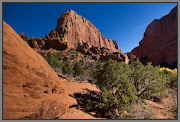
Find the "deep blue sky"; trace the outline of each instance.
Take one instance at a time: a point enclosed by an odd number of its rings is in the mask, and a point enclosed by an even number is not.
[[[159,19],[170,12],[178,3],[3,3],[3,20],[9,24],[17,33],[23,32],[30,37],[43,37],[56,27],[58,17],[65,11],[72,9],[87,19],[95,25],[101,32],[101,34],[110,39],[116,40],[120,49],[121,49],[123,53],[130,52],[134,48],[139,45],[139,42],[143,37],[145,30],[149,23],[155,19]]]

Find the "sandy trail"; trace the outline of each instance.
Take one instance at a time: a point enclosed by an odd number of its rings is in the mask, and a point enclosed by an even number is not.
[[[89,83],[81,83],[71,82],[67,82],[67,80],[63,79],[61,79],[64,85],[65,89],[64,98],[69,106],[70,107],[70,106],[74,105],[78,105],[78,104],[75,98],[71,97],[70,95],[74,94],[75,93],[84,93],[86,92],[85,88],[86,89],[93,91],[101,91],[95,87],[97,86],[95,85],[93,85]],[[74,107],[70,108],[69,108],[68,111],[59,117],[57,118],[60,119],[98,119],[100,118],[96,118],[92,116],[91,115],[86,113],[81,110]]]

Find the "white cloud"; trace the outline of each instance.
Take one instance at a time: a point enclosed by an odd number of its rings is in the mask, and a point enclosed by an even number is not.
[[[147,22],[143,24],[138,26],[137,27],[132,30],[135,31],[136,31],[140,29],[145,28],[151,23],[149,22]]]

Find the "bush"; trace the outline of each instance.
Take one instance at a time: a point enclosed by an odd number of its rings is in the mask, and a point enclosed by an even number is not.
[[[95,104],[93,102],[89,101],[86,105],[86,110],[90,112],[93,111],[94,111],[95,107]]]
[[[172,72],[165,69],[166,70],[161,70],[162,74],[166,76],[168,78],[168,82],[167,82],[171,89],[172,88],[177,88],[177,74]]]
[[[95,78],[96,76],[96,68],[91,68],[90,73],[91,77]]]
[[[65,74],[67,76],[72,77],[72,76],[74,72],[74,70],[72,68],[71,64],[68,62],[66,62],[63,67],[63,74]]]
[[[127,65],[122,62],[119,62],[111,60],[111,59],[104,64],[103,68],[98,71],[97,70],[92,73],[95,77],[97,80],[96,84],[100,89],[102,92],[102,104],[103,108],[107,110],[114,109],[118,109],[118,111],[129,110],[131,105],[139,98],[146,99],[151,97],[152,96],[164,96],[165,94],[164,90],[166,89],[165,84],[167,81],[167,77],[161,73],[160,69],[159,71],[160,66],[156,66],[154,67],[150,62],[145,65],[144,65],[135,57],[133,57],[131,63],[132,64]]]
[[[48,53],[47,56],[44,57],[45,59],[51,67],[52,68],[56,71],[60,72],[61,73],[63,65],[62,67],[62,65],[59,61],[59,56],[58,56],[53,53]]]
[[[121,111],[125,109],[129,109],[129,108],[137,99],[136,92],[137,94],[135,87],[129,82],[128,82],[126,73],[124,72],[125,70],[123,65],[127,65],[126,64],[115,61],[114,61],[110,59],[110,60],[106,62],[101,70],[96,75],[97,80],[96,84],[100,89],[102,92],[102,100],[103,104],[102,105],[104,109],[109,110],[114,109],[112,110],[118,109],[118,111]]]
[[[135,87],[137,91],[137,96],[140,98],[146,98],[146,99],[152,96],[164,96],[165,94],[164,90],[166,89],[165,84],[167,81],[167,79],[165,75],[163,75],[159,69],[160,69],[160,66],[156,66],[154,67],[151,62],[147,63],[145,66],[134,56],[132,56],[131,58],[132,60],[130,65],[129,63],[128,74],[128,78]]]
[[[98,70],[101,70],[103,67],[100,61],[99,60],[95,68]]]
[[[79,63],[80,62],[75,62],[74,67],[74,76],[84,75],[84,70]]]

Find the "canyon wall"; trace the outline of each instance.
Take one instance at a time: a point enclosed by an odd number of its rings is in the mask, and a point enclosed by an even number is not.
[[[143,39],[139,42],[139,46],[135,48],[131,51],[131,54],[133,54],[137,56],[140,60],[144,64],[151,61],[153,65],[159,65],[167,67],[173,68],[177,67],[177,7],[174,7],[168,15],[166,15],[160,19],[156,19],[149,24],[145,31]]]

